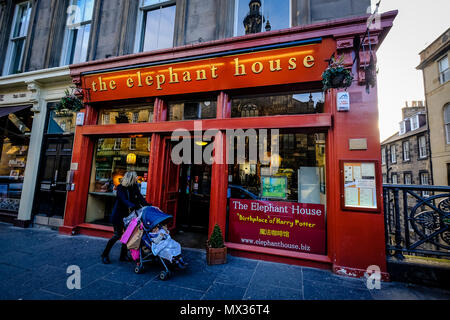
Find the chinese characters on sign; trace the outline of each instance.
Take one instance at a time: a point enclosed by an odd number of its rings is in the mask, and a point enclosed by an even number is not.
[[[253,200],[230,199],[229,236],[229,242],[273,248],[318,254],[326,254],[325,206],[321,204],[311,204],[288,202]]]

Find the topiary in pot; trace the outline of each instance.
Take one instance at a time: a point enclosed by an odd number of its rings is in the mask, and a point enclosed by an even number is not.
[[[226,263],[227,257],[227,249],[224,243],[223,236],[220,228],[218,224],[216,224],[211,235],[209,240],[207,241],[206,252],[206,256],[208,265],[222,264]]]

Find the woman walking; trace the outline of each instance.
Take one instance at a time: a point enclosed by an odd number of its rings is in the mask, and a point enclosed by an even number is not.
[[[104,264],[110,264],[109,253],[115,242],[121,238],[124,230],[124,224],[123,219],[133,210],[139,209],[142,206],[150,206],[140,193],[137,182],[137,176],[136,172],[132,171],[130,172],[126,172],[121,182],[117,187],[116,201],[112,212],[111,219],[114,229],[114,235],[108,242],[101,256]],[[119,261],[128,261],[127,248],[125,244],[122,244]]]

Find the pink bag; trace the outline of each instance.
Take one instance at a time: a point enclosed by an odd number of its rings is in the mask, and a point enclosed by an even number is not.
[[[133,218],[125,231],[122,236],[120,240],[120,242],[126,244],[133,233],[138,223],[137,219],[135,218]]]
[[[140,255],[140,251],[139,250],[131,249],[130,250],[131,255],[133,259],[134,260],[135,260],[139,259]]]

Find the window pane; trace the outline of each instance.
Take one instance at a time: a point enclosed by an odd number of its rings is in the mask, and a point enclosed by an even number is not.
[[[450,104],[447,104],[444,109],[444,120],[445,124],[449,124],[450,122]]]
[[[158,49],[169,48],[173,46],[174,26],[176,6],[172,6],[163,8],[149,11],[146,13],[144,34],[143,41],[143,51],[148,51]]]
[[[278,115],[299,114],[304,114],[319,113],[323,112],[324,102],[324,97],[322,92],[314,92],[312,93],[305,93],[269,96],[253,96],[239,97],[232,99],[231,116],[234,117],[252,117]]]
[[[235,27],[235,35],[238,36],[253,33],[290,28],[290,0],[263,0],[259,1],[241,0],[236,0],[237,5]]]
[[[106,108],[100,110],[100,116],[98,122],[102,125],[112,124],[127,123],[138,123],[153,122],[153,105],[141,106],[143,105],[136,105],[134,106],[123,106],[119,108]]]
[[[21,40],[16,40],[12,42],[12,54],[11,58],[12,58],[10,66],[9,74],[13,74],[17,73],[21,71],[21,62],[22,58],[23,48],[25,41],[25,39],[19,39]]]
[[[171,121],[187,120],[206,119],[211,119],[216,118],[217,105],[217,101],[210,101],[197,101],[175,102],[171,102],[168,104],[169,114],[168,120]]]
[[[29,16],[31,13],[31,7],[32,6],[28,7],[29,3],[23,3],[25,4],[21,4],[18,8],[14,29],[13,36],[13,38],[17,37],[26,36],[27,34],[28,25],[29,21]]]
[[[149,148],[150,138],[146,137],[128,138],[108,138],[99,138],[94,157],[87,207],[86,222],[91,223],[110,224],[110,216],[115,200],[115,188],[120,182],[126,171],[136,171],[138,178],[138,185],[142,194],[146,193],[149,159]]]
[[[50,112],[47,129],[47,133],[54,134],[59,134],[72,132],[73,134],[75,131],[76,117],[76,113],[71,111],[65,112],[57,112],[53,110]]]
[[[448,69],[449,69],[449,67],[448,56],[445,57],[439,61],[439,71],[442,72]]]
[[[3,134],[0,139],[0,211],[6,211],[16,213],[18,212],[20,200],[22,193],[23,181],[29,146],[30,140],[30,135],[28,134],[32,128],[32,113],[29,108],[0,118],[0,127]]]

